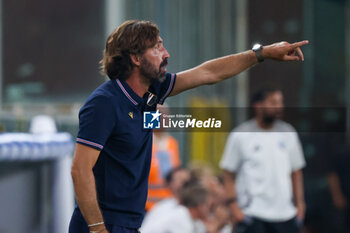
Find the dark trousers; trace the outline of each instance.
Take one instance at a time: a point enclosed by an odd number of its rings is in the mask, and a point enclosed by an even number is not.
[[[270,222],[264,221],[260,219],[254,218],[248,218],[243,222],[237,223],[233,231],[235,233],[299,233],[300,231],[300,225],[302,224],[299,224],[296,218],[283,222]]]
[[[90,232],[86,222],[82,216],[75,211],[74,212],[70,222],[69,229],[69,233],[88,233]],[[109,233],[138,233],[140,232],[136,229],[129,228],[116,225],[106,224],[106,229],[107,229]]]

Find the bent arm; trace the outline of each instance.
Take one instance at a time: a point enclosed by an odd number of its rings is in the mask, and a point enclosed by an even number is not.
[[[95,181],[94,175],[92,170],[98,158],[100,151],[84,145],[77,143],[76,146],[71,173],[73,179],[74,187],[76,195],[76,199],[79,207],[88,225],[103,222],[103,217],[100,209],[98,204],[97,197]],[[94,230],[102,229],[106,226],[103,224],[96,226],[89,229]]]
[[[230,55],[205,62],[198,66],[188,70],[177,73],[177,77],[174,88],[171,94],[172,96],[180,93],[186,90],[194,88],[202,85],[213,84],[234,76],[246,70],[254,65],[258,62],[256,54],[251,50],[240,53],[231,55]],[[303,54],[300,47],[308,43],[308,41],[302,41],[291,44],[286,42],[275,43],[264,47],[262,51],[263,58],[284,61],[289,61],[304,60]]]

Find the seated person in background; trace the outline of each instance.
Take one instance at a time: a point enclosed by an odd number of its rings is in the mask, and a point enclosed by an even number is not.
[[[208,166],[201,164],[192,164],[190,170],[192,179],[197,179],[208,191],[209,215],[205,222],[203,222],[205,225],[208,233],[217,233],[232,232],[232,225],[230,222],[229,212],[228,208],[226,204],[226,198],[224,186],[214,174],[213,170]]]
[[[198,220],[206,221],[209,214],[208,193],[207,189],[201,184],[195,181],[189,181],[181,188],[179,193],[180,205],[176,206],[173,210],[165,214],[146,226],[142,226],[141,231],[143,233],[205,233],[206,229],[204,225],[199,222]]]
[[[169,172],[169,173],[166,177],[166,185],[168,189],[169,189],[171,193],[171,197],[164,199],[156,204],[154,206],[150,211],[148,211],[143,221],[141,229],[147,228],[151,225],[161,217],[170,213],[174,209],[178,206],[179,202],[179,191],[182,187],[190,178],[190,174],[188,170],[184,168],[178,167]]]

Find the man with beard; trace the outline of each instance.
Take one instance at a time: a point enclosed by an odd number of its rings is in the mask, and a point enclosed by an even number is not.
[[[267,89],[257,92],[253,97],[252,102],[256,117],[237,127],[229,136],[220,166],[224,171],[224,181],[228,203],[235,226],[235,233],[295,233],[300,232],[300,225],[304,217],[305,209],[302,173],[301,169],[305,166],[305,162],[301,145],[297,134],[291,125],[278,119],[282,115],[283,103],[283,97],[282,92],[276,89]]]
[[[74,212],[71,220],[69,232],[74,233],[136,232],[142,222],[147,194],[147,187],[152,151],[152,130],[143,129],[143,115],[145,111],[156,111],[156,104],[162,104],[167,97],[201,85],[213,84],[233,76],[266,59],[289,61],[304,60],[300,47],[308,43],[308,40],[291,44],[284,42],[277,43],[263,47],[259,45],[248,51],[212,60],[186,71],[175,74],[166,73],[167,60],[170,56],[165,48],[157,26],[149,21],[141,21],[131,20],[125,22],[114,31],[107,39],[101,66],[102,70],[110,79],[95,90],[86,101],[79,114],[79,129],[71,174],[73,179],[78,205]],[[152,113],[154,120],[159,119],[160,113]]]

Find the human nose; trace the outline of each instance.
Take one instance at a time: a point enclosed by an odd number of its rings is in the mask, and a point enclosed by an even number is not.
[[[166,51],[168,50],[164,48],[164,50],[163,59],[168,58],[170,58],[170,55],[168,51]]]

